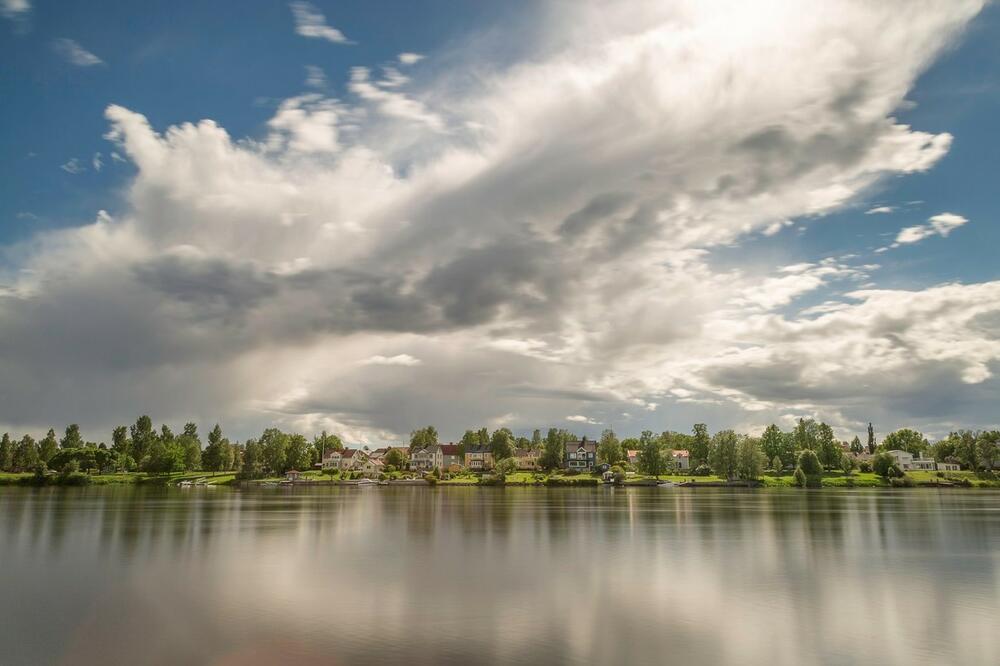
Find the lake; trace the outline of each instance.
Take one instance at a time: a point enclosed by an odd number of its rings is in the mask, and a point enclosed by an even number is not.
[[[666,663],[699,664],[1000,664],[1000,493],[985,491],[738,491],[722,489],[344,488],[234,490],[113,487],[70,489],[0,488],[0,663],[9,664],[311,664],[316,663],[507,664]]]

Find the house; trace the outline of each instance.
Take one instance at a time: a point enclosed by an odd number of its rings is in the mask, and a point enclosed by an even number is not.
[[[324,470],[350,470],[358,468],[368,457],[364,452],[357,449],[352,449],[346,448],[341,451],[329,451],[325,453],[322,466]]]
[[[381,460],[373,459],[368,457],[363,460],[358,462],[357,469],[362,472],[363,475],[369,478],[375,478],[384,471],[384,465]]]
[[[409,462],[409,469],[415,471],[429,471],[433,469],[434,465],[434,454],[431,447],[427,447],[413,452]]]
[[[937,465],[933,459],[924,458],[919,455],[915,456],[907,451],[901,450],[892,450],[888,452],[898,467],[905,472],[908,471],[933,471],[937,469]]]
[[[488,445],[479,445],[473,447],[467,448],[465,454],[465,467],[473,471],[487,471],[492,469],[494,465],[494,460],[492,452]]]
[[[629,464],[633,465],[637,465],[638,463],[640,451],[638,450],[627,450],[627,460]]]
[[[301,472],[294,470],[290,470],[286,472],[285,479],[291,482],[295,482],[300,480]]]
[[[938,471],[960,471],[961,468],[959,464],[947,462],[937,462],[936,465]]]
[[[674,450],[670,452],[674,463],[679,470],[690,470],[690,455],[688,450]]]
[[[435,453],[436,457],[437,467],[442,470],[453,472],[459,471],[463,465],[464,461],[464,457],[461,452],[461,446],[457,444],[451,443],[449,444],[438,445],[438,451]]]
[[[391,446],[387,447],[382,447],[372,451],[369,455],[370,458],[383,461],[385,464],[385,460],[389,453],[393,451],[398,451],[405,462],[410,456],[410,450],[406,447],[394,447]]]
[[[582,471],[591,471],[596,463],[596,454],[597,442],[584,437],[581,441],[566,441],[565,448],[564,467],[569,470]]]
[[[536,470],[538,466],[539,451],[535,450],[519,448],[514,450],[514,457],[516,464],[518,470]]]

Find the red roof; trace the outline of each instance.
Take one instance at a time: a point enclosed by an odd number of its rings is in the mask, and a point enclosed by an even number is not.
[[[460,455],[460,446],[456,444],[441,444],[441,450],[442,454],[456,456]]]
[[[678,456],[689,457],[689,451],[687,450],[674,450],[671,455]]]

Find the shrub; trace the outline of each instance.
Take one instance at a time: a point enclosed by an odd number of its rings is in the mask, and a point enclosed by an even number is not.
[[[432,474],[429,473],[424,475],[424,480],[431,486],[435,486],[438,482],[438,478]]]
[[[711,475],[712,471],[710,467],[706,464],[701,464],[695,468],[692,472],[693,475],[698,476],[707,476]]]
[[[937,471],[936,474],[936,476],[940,478],[944,478],[945,476],[944,472],[942,471]]]
[[[853,458],[847,455],[842,455],[840,462],[841,470],[847,475],[852,474],[855,468],[855,462]]]
[[[890,454],[883,452],[874,456],[871,462],[873,471],[880,476],[887,478],[892,474],[892,469],[895,465],[895,461]]]
[[[796,467],[794,474],[794,482],[796,486],[801,487],[806,487],[807,483],[807,478],[804,472],[800,467]]]
[[[868,460],[864,460],[859,463],[859,470],[864,473],[872,473],[872,465]]]
[[[890,483],[892,487],[914,487],[915,483],[911,477],[905,474],[901,474],[901,476],[895,476],[890,479]]]
[[[565,478],[549,477],[545,482],[545,486],[596,486],[599,484],[599,480],[594,477],[586,476],[588,477],[576,478]]]
[[[783,464],[779,456],[775,455],[771,462],[771,468],[773,472],[780,473],[783,468]]]
[[[619,465],[615,465],[610,470],[613,476],[613,479],[616,484],[620,485],[624,484],[625,478],[626,477],[624,469]]]

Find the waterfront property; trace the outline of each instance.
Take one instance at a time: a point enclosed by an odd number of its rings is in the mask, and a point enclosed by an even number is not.
[[[357,449],[346,448],[340,451],[328,451],[324,456],[322,467],[325,470],[332,470],[347,471],[360,469],[364,462],[368,460],[368,456],[362,451]]]
[[[934,471],[938,468],[936,463],[933,459],[921,457],[919,454],[915,456],[907,451],[899,450],[890,450],[889,454],[902,471]]]
[[[566,441],[565,448],[564,467],[569,470],[578,471],[591,471],[596,463],[596,456],[597,442],[584,437],[583,439],[576,441]]]
[[[535,450],[523,448],[517,448],[514,453],[515,462],[518,470],[533,471],[538,469],[539,452]]]
[[[494,460],[492,452],[488,445],[479,445],[467,449],[465,453],[465,467],[472,471],[487,471],[492,469],[494,465]]]
[[[438,444],[424,448],[414,453],[410,462],[410,469],[416,471],[429,471],[435,468],[445,471],[454,472],[460,470],[464,461],[458,444]]]
[[[688,450],[678,449],[671,452],[674,463],[678,470],[690,470],[690,455]]]

